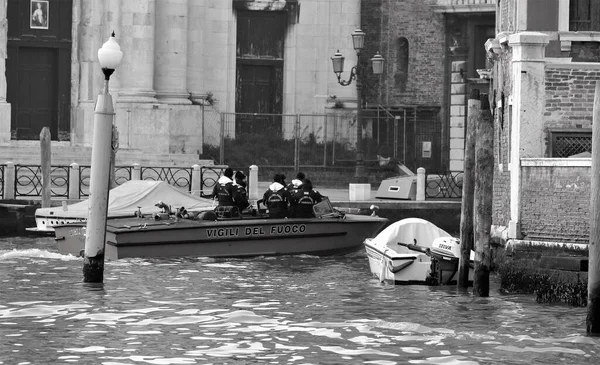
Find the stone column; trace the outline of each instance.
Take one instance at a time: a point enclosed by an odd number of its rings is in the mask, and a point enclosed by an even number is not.
[[[99,70],[92,70],[94,77],[94,102],[96,101],[98,94],[102,93],[104,85],[104,76],[102,72],[101,67],[97,61],[97,51],[109,38],[114,30],[118,44],[122,47],[122,43],[128,36],[121,27],[121,8],[120,4],[122,0],[106,0],[102,2],[92,1],[94,5],[94,12],[98,12],[102,11],[104,15],[104,21],[97,22],[94,18],[94,24],[97,29],[101,29],[101,31],[96,30],[94,34],[94,39],[91,51],[96,62],[96,66]],[[121,80],[126,70],[122,69],[123,63],[120,64],[114,74],[110,77],[110,81],[109,85],[111,90],[118,90],[122,84]],[[104,23],[104,27],[100,26]]]
[[[118,102],[147,103],[156,102],[153,84],[154,80],[155,24],[155,0],[140,0],[136,1],[120,0],[120,21],[122,36],[117,37],[124,55],[123,60],[117,70],[121,81]]]
[[[467,70],[467,62],[463,60],[451,61],[450,88],[450,115],[449,138],[449,170],[455,172],[464,170],[465,135],[466,103],[466,85],[465,81]]]
[[[99,15],[108,18],[108,14],[104,13],[101,2],[94,4],[94,0],[82,0],[80,4],[80,12],[79,35],[77,40],[79,50],[77,56],[78,60],[77,65],[79,69],[80,78],[79,85],[79,101],[92,101],[96,99],[97,95],[101,90],[103,77],[100,65],[97,61],[97,51],[101,46],[98,31],[101,20],[96,18]],[[109,38],[110,32],[103,32]]]
[[[7,0],[0,0],[0,143],[6,143],[10,141],[11,135],[10,129],[11,127],[11,105],[6,101],[7,93],[6,67],[7,49],[7,32],[8,28],[6,8],[7,10]]]
[[[520,238],[520,194],[521,158],[538,157],[544,157],[543,119],[545,99],[545,47],[550,42],[547,34],[535,32],[522,32],[511,35],[508,42],[513,51],[512,67],[511,71],[513,83],[512,95],[513,99],[512,120],[510,126],[510,138],[511,144],[509,153],[510,159],[509,163],[510,177],[510,218],[508,230],[508,238]]]
[[[188,0],[159,0],[156,4],[155,58],[154,83],[157,99],[168,104],[191,104],[190,96],[187,90],[187,77],[188,21]]]
[[[205,98],[206,94],[203,75],[204,63],[204,52],[205,48],[204,41],[204,28],[206,24],[205,17],[205,8],[204,1],[190,0],[188,3],[188,15],[189,19],[187,24],[188,28],[187,43],[187,89],[192,100],[200,103]]]

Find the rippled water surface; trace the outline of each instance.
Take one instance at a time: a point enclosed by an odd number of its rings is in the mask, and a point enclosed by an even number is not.
[[[305,256],[274,258],[234,259],[187,258],[177,259],[131,259],[106,262],[104,285],[82,284],[82,259],[58,254],[52,238],[6,238],[0,240],[0,364],[52,364],[59,363],[104,364],[422,364],[457,365],[490,364],[600,364],[600,338],[585,336],[586,308],[538,305],[531,296],[500,295],[494,282],[490,298],[479,298],[454,287],[396,286],[379,284],[370,274],[364,251],[343,257],[323,258]]]

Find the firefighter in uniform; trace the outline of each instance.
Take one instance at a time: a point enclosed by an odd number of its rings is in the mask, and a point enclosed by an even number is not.
[[[232,212],[232,209],[235,205],[234,198],[235,192],[235,188],[233,185],[233,169],[227,167],[222,175],[218,180],[213,190],[213,199],[218,200],[218,205],[215,210],[218,214],[227,211]]]
[[[246,179],[246,175],[241,171],[237,171],[235,174],[235,177],[233,185],[235,189],[234,194],[234,203],[238,208],[240,212],[241,212],[250,206],[248,199],[247,192],[246,188],[247,184],[244,180]]]
[[[319,192],[313,189],[311,181],[307,179],[303,179],[301,187],[292,195],[291,204],[291,210],[293,214],[293,217],[300,218],[309,218],[314,216],[313,206],[318,203],[322,201],[323,197]]]
[[[269,218],[285,218],[289,216],[288,206],[291,199],[291,196],[285,185],[285,176],[281,174],[275,174],[272,183],[264,194],[262,199],[263,203],[267,208],[269,213]]]

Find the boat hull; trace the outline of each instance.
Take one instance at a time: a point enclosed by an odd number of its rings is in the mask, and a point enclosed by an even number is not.
[[[266,256],[305,254],[323,256],[349,253],[360,249],[364,240],[377,234],[389,221],[385,218],[347,214],[342,218],[276,219],[261,218],[214,221],[166,219],[157,221],[146,219],[134,218],[112,219],[107,222],[105,256],[109,259],[117,259],[131,257],[167,257],[180,256],[225,257]],[[81,223],[55,226],[55,238],[58,244],[59,252],[66,254],[80,255],[85,246],[85,225]]]
[[[431,261],[430,257],[424,254],[416,253],[399,253],[386,247],[379,247],[369,239],[366,239],[364,244],[368,259],[371,273],[381,282],[390,282],[396,284],[428,284],[432,283],[431,277],[432,269]]]

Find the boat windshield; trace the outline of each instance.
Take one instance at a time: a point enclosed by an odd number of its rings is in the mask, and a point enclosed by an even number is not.
[[[340,216],[341,213],[337,210],[333,208],[328,198],[324,198],[322,201],[314,205],[313,208],[314,213],[316,218],[331,217],[336,217]]]

